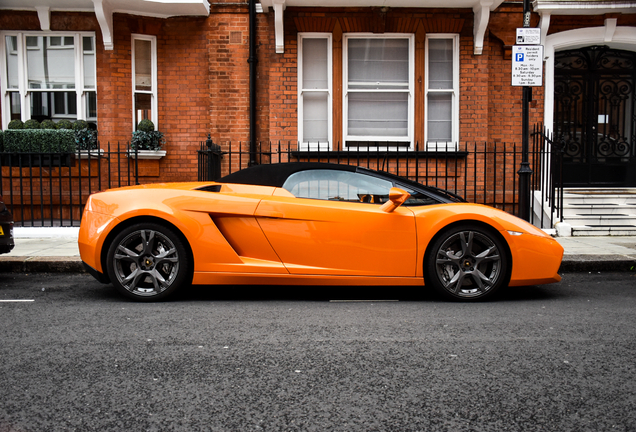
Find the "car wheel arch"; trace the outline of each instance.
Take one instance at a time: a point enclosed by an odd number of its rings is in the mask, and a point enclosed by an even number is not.
[[[108,251],[112,243],[118,234],[130,226],[141,223],[155,223],[163,226],[173,231],[183,243],[188,254],[189,261],[192,267],[191,272],[194,268],[194,258],[191,246],[187,238],[179,228],[167,220],[158,217],[150,216],[135,216],[121,222],[111,229],[104,242],[101,249],[100,260],[104,275],[108,276],[106,269]]]
[[[500,240],[505,247],[505,252],[510,266],[508,278],[512,273],[512,269],[514,265],[512,254],[510,248],[510,246],[502,234],[494,227],[482,221],[471,219],[461,219],[453,222],[440,228],[430,240],[427,245],[423,259],[421,264],[423,269],[426,265],[431,253],[433,253],[432,248],[438,239],[446,233],[458,226],[465,225],[473,225],[486,231]],[[422,273],[424,278],[425,279],[426,271]],[[426,280],[424,281],[426,285]]]

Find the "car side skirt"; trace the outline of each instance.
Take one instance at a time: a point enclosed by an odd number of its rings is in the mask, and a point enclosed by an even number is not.
[[[420,277],[381,277],[347,276],[305,275],[282,275],[258,273],[230,273],[208,272],[195,272],[192,284],[197,285],[249,285],[253,284],[264,285],[299,285],[322,286],[424,286],[424,280]]]

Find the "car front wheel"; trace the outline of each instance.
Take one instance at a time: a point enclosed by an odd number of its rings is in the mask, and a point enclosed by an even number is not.
[[[191,277],[188,253],[181,239],[170,229],[162,225],[153,223],[144,223],[130,226],[117,235],[111,244],[107,256],[107,269],[112,283],[121,293],[130,298],[143,301],[153,301],[165,298],[181,286],[188,283],[188,277]]]
[[[425,264],[425,283],[431,285],[445,297],[458,300],[481,300],[491,296],[500,288],[508,284],[510,276],[510,265],[507,247],[503,241],[489,230],[472,224],[467,224],[454,227],[442,233],[432,245]]]

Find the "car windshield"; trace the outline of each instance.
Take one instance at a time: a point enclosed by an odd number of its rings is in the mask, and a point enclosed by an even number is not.
[[[392,182],[374,177],[357,173],[337,170],[305,170],[290,175],[282,187],[298,198],[306,198],[380,204],[387,201],[391,187],[393,186]]]

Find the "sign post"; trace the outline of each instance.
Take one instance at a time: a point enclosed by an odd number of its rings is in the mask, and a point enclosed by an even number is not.
[[[543,48],[540,44],[540,29],[530,28],[530,0],[523,0],[523,28],[517,29],[517,45],[513,46],[512,77],[512,86],[523,86],[522,115],[522,159],[521,166],[518,172],[519,178],[519,217],[530,222],[530,177],[532,173],[529,162],[529,104],[532,98],[532,86],[542,86],[543,58]]]

